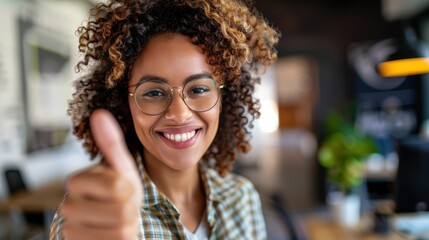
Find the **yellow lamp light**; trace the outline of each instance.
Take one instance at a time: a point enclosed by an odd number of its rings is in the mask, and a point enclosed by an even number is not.
[[[429,73],[429,58],[407,58],[409,59],[404,59],[388,61],[379,64],[378,69],[380,74],[385,77],[395,77],[413,75]]]

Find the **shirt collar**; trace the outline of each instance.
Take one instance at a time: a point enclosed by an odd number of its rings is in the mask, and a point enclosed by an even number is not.
[[[202,179],[207,197],[209,202],[220,202],[227,198],[229,185],[224,183],[228,182],[228,177],[221,177],[217,171],[209,167],[202,163],[199,166]],[[152,207],[159,204],[169,202],[166,196],[160,192],[158,190],[156,186],[149,177],[145,170],[142,160],[139,155],[137,158],[137,163],[142,181],[144,195],[143,200],[143,208],[147,208]]]
[[[225,184],[227,180],[226,178],[221,177],[217,171],[211,168],[210,168],[203,164],[200,164],[200,165],[202,180],[205,186],[206,195],[208,196],[208,200],[216,202],[221,202],[228,196],[226,196],[229,185]]]
[[[142,207],[145,208],[150,208],[156,205],[163,203],[168,202],[168,200],[166,196],[160,192],[158,190],[156,186],[149,177],[145,169],[140,155],[138,155],[136,161],[137,159],[137,163],[140,175],[142,181],[143,191],[143,198]]]

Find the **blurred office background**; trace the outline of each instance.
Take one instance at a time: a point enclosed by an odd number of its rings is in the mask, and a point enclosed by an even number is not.
[[[374,201],[385,200],[399,201],[397,175],[404,155],[428,169],[429,107],[429,76],[424,74],[386,78],[377,73],[377,65],[383,61],[415,57],[429,57],[429,0],[256,0],[255,5],[282,33],[278,48],[279,61],[263,75],[258,93],[262,106],[262,117],[257,121],[253,130],[253,149],[249,154],[240,156],[235,170],[251,179],[260,191],[264,203],[270,239],[292,239],[290,232],[297,231],[298,239],[312,239],[305,224],[300,221],[325,212],[327,202],[326,197],[330,187],[325,169],[319,164],[318,151],[327,134],[328,116],[333,112],[346,116],[352,125],[376,143],[378,151],[366,159],[364,179],[365,210],[372,211],[371,205]],[[4,174],[6,170],[18,170],[25,189],[37,189],[53,182],[61,182],[72,172],[89,165],[89,159],[70,132],[70,122],[66,112],[67,102],[72,92],[72,81],[77,78],[74,67],[78,59],[76,30],[88,16],[88,11],[97,2],[90,0],[0,0],[0,99],[0,200],[7,200],[12,194],[11,187]],[[3,209],[0,218],[0,239],[9,239],[15,224],[26,223]],[[403,211],[429,211],[429,198],[412,200]],[[415,178],[414,185],[428,180],[409,169],[406,178]],[[424,184],[418,191],[429,190]],[[413,207],[420,203],[418,210]]]

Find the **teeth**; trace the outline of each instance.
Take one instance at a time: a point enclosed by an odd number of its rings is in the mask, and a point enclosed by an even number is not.
[[[177,142],[184,142],[190,139],[194,136],[195,136],[196,131],[194,129],[193,131],[185,133],[177,134],[175,134],[163,133],[164,137],[165,137],[170,140]]]

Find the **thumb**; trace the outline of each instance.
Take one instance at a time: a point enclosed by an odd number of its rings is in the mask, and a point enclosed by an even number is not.
[[[90,118],[91,131],[96,144],[104,157],[107,165],[118,174],[130,180],[135,186],[139,192],[141,188],[141,181],[134,160],[129,151],[126,145],[122,130],[121,130],[119,125],[111,113],[103,109],[98,109],[93,112]]]

